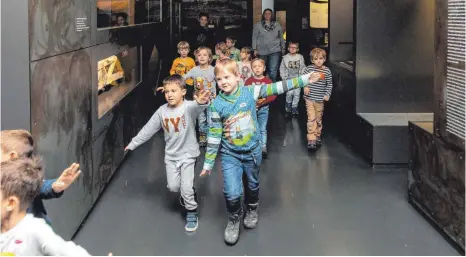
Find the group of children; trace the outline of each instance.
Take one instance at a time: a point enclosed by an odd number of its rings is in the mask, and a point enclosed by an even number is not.
[[[215,50],[217,56],[215,67],[211,66],[214,56],[208,47],[200,47],[195,52],[197,64],[189,56],[189,44],[181,41],[178,45],[179,57],[174,62],[169,76],[163,82],[162,90],[167,102],[156,111],[148,122],[126,147],[125,151],[134,149],[151,138],[158,130],[163,129],[165,140],[165,164],[168,189],[174,192],[180,192],[180,201],[186,211],[186,231],[195,231],[199,224],[197,199],[194,184],[194,170],[196,161],[200,154],[200,146],[207,146],[201,176],[211,175],[219,151],[223,176],[223,190],[227,208],[228,220],[223,239],[232,246],[238,241],[241,219],[245,228],[254,229],[258,223],[259,189],[259,177],[263,154],[267,153],[267,133],[266,129],[269,111],[268,105],[278,95],[291,92],[287,100],[287,110],[296,113],[297,91],[304,87],[304,95],[308,116],[308,146],[315,147],[319,144],[322,125],[323,102],[328,101],[331,93],[331,72],[325,65],[325,51],[315,48],[311,53],[313,65],[304,68],[304,59],[297,53],[298,43],[289,43],[289,54],[284,57],[280,70],[285,81],[274,83],[264,75],[265,65],[263,59],[250,59],[251,48],[245,47],[240,50],[234,48],[234,39],[229,38],[226,43],[218,44]],[[89,255],[87,251],[71,242],[67,242],[53,232],[41,200],[60,197],[80,174],[79,164],[73,163],[55,180],[43,180],[43,165],[33,150],[33,141],[30,133],[23,130],[1,131],[1,222],[0,251],[2,255]],[[196,134],[196,119],[199,126],[199,139]],[[243,195],[243,174],[245,178]]]
[[[216,44],[214,57],[210,48],[200,47],[194,53],[198,66],[193,67],[193,60],[188,56],[190,48],[188,42],[181,42],[177,45],[180,57],[175,60],[169,77],[163,81],[163,86],[157,89],[164,92],[167,103],[159,108],[125,150],[132,150],[148,140],[162,128],[166,142],[165,151],[165,161],[168,189],[173,192],[181,192],[180,202],[186,209],[186,219],[185,230],[191,232],[197,230],[199,224],[197,199],[194,187],[194,169],[197,158],[200,154],[199,146],[206,146],[203,168],[200,177],[210,175],[219,151],[223,176],[223,190],[227,208],[228,220],[224,233],[224,239],[227,244],[234,245],[239,239],[240,221],[243,220],[244,227],[251,229],[256,227],[258,222],[259,188],[259,176],[263,155],[267,154],[267,125],[269,110],[268,106],[278,95],[287,93],[287,110],[297,115],[297,105],[300,95],[300,89],[304,87],[305,98],[309,117],[308,126],[308,147],[315,148],[320,140],[323,101],[328,101],[331,93],[331,74],[329,69],[323,65],[326,55],[322,49],[314,49],[311,53],[312,65],[305,68],[303,57],[298,54],[298,43],[290,43],[288,48],[290,53],[284,57],[280,69],[282,78],[286,81],[273,83],[264,74],[266,68],[264,60],[258,58],[251,60],[251,48],[245,46],[240,50],[236,49],[234,39],[228,37],[225,43]],[[199,141],[196,136],[196,118],[199,126]],[[243,174],[245,179],[243,196]],[[215,59],[215,67],[210,65]],[[242,196],[244,200],[245,209],[243,207]]]

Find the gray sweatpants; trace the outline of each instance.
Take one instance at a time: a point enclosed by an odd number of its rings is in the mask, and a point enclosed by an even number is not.
[[[187,158],[181,160],[175,161],[169,160],[165,160],[166,167],[167,181],[167,185],[168,189],[172,192],[180,192],[185,204],[185,208],[188,210],[195,210],[198,205],[195,198],[194,187],[194,169],[196,158]]]
[[[299,103],[300,98],[301,88],[296,88],[298,89],[289,90],[291,91],[286,92],[286,103],[291,104],[292,106],[292,108],[297,108]]]

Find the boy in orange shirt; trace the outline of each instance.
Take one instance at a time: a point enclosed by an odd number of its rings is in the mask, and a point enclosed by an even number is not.
[[[184,41],[180,41],[177,46],[180,57],[176,58],[173,62],[172,66],[170,70],[170,76],[175,74],[183,76],[189,72],[189,71],[196,66],[195,61],[190,57],[188,55],[190,51],[190,46],[188,42]],[[193,87],[194,83],[193,79],[190,78],[186,80],[187,92],[186,97],[192,100],[193,93],[194,91]]]

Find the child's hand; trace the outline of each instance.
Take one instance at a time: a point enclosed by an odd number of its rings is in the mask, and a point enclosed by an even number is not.
[[[163,87],[159,87],[155,90],[157,91],[161,91],[163,94],[164,90],[164,87],[162,86]]]
[[[201,175],[200,173],[200,177],[205,177],[203,176],[210,175],[211,174],[211,170],[204,170],[206,169],[202,170]]]
[[[304,95],[309,95],[310,93],[310,88],[309,87],[305,87],[304,90]]]
[[[203,105],[209,103],[210,99],[211,92],[207,90],[203,90],[194,95],[194,99],[198,104]]]
[[[325,95],[324,97],[324,101],[329,101],[329,96]]]
[[[309,77],[309,83],[311,84],[316,82],[320,80],[321,73],[315,72],[313,72]]]
[[[125,153],[126,152],[130,150],[128,146],[127,145],[124,149]]]
[[[76,179],[79,175],[80,175],[81,171],[80,169],[79,171],[80,165],[76,163],[71,164],[67,169],[65,169],[58,179],[52,184],[52,188],[55,193],[59,193],[67,189]]]
[[[113,256],[112,252],[111,252],[107,255],[109,256]]]

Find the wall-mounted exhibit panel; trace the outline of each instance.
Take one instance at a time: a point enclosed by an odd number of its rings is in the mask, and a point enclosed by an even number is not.
[[[42,0],[29,0],[29,27],[30,59],[33,61],[87,47],[91,45],[91,37],[92,29],[90,25],[92,20],[91,13],[91,1],[87,0],[62,0],[58,1]]]
[[[435,134],[439,136],[449,143],[464,150],[465,120],[464,114],[465,106],[465,85],[464,81],[466,76],[465,59],[466,37],[465,32],[466,26],[465,13],[466,5],[464,1],[458,0],[436,0],[436,11],[435,38],[435,78],[434,82],[435,100],[434,108],[435,120],[434,124]]]

